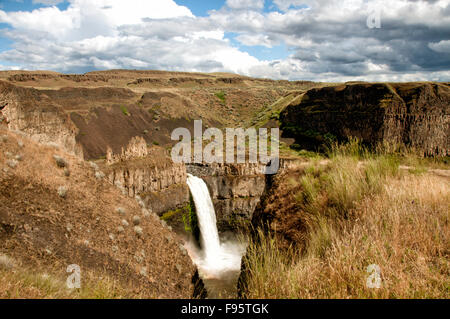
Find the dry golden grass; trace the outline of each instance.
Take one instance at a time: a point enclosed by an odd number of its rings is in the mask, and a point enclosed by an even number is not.
[[[66,278],[59,278],[56,274],[42,273],[38,273],[31,269],[16,266],[12,269],[2,269],[0,266],[0,299],[15,299],[19,298],[36,299],[108,299],[139,298],[143,296],[133,294],[126,288],[122,287],[118,281],[106,275],[101,276],[93,273],[83,273],[81,287],[78,289],[69,289],[65,283]]]
[[[136,200],[122,195],[120,190],[103,179],[96,178],[94,169],[89,164],[66,153],[57,147],[38,144],[20,134],[0,129],[0,135],[6,135],[6,141],[1,143],[0,158],[0,298],[18,297],[24,298],[119,298],[123,296],[137,298],[189,298],[192,293],[191,277],[195,269],[190,259],[180,249],[181,240],[155,218],[146,215]],[[86,281],[83,289],[75,294],[43,281],[39,274],[46,272],[52,278],[65,278],[67,265],[78,264]],[[125,218],[131,225],[133,216],[140,216],[144,236],[137,236],[132,227],[119,227]],[[54,155],[64,158],[70,171],[70,177],[56,163]],[[10,264],[3,254],[20,261],[21,268],[4,266]],[[20,155],[21,159],[14,168],[5,165],[8,159]],[[65,187],[67,192],[64,198],[57,192],[60,187]],[[121,216],[116,210],[119,206],[125,210],[125,216]],[[177,265],[184,270],[179,272]]]
[[[367,194],[351,207],[351,218],[338,218],[331,216],[319,216],[310,232],[306,252],[300,255],[295,249],[280,249],[277,240],[261,233],[262,240],[257,244],[251,243],[247,259],[249,271],[246,298],[450,298],[450,289],[449,249],[450,245],[449,212],[450,190],[448,178],[427,174],[413,174],[405,173],[396,177],[387,177],[383,184],[375,183],[382,188],[371,195]],[[368,276],[367,267],[373,263],[381,268],[381,288],[368,288],[366,284]],[[340,170],[341,177],[345,176],[344,170]],[[356,194],[345,191],[340,194]],[[348,203],[347,199],[343,199],[343,203]]]

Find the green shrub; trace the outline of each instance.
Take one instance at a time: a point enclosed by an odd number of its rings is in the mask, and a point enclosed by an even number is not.
[[[222,91],[218,92],[216,92],[215,95],[219,100],[221,100],[222,103],[225,103],[226,101],[225,93]]]
[[[198,225],[198,221],[196,213],[195,204],[193,200],[191,193],[189,203],[186,207],[185,213],[182,215],[185,231],[191,233],[197,241],[198,242],[199,242],[200,236],[200,230]]]
[[[130,116],[130,114],[125,106],[122,106],[120,107],[123,114],[127,116]]]

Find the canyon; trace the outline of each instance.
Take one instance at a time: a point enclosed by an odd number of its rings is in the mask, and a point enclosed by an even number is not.
[[[264,205],[272,204],[270,212],[275,212],[288,233],[290,228],[302,228],[301,224],[284,220],[278,211],[289,210],[288,206],[278,207],[277,197],[289,195],[273,187],[273,181],[299,175],[299,167],[309,160],[289,151],[280,155],[280,171],[274,176],[262,174],[264,165],[247,163],[238,164],[174,163],[170,156],[171,147],[177,142],[171,140],[170,135],[175,128],[184,127],[193,132],[193,120],[202,119],[205,127],[279,127],[282,132],[281,142],[289,149],[319,150],[324,143],[331,141],[342,141],[355,136],[371,147],[381,143],[411,147],[424,156],[450,156],[450,88],[448,83],[320,83],[302,81],[279,81],[251,78],[225,73],[212,74],[152,71],[113,70],[76,75],[39,71],[0,71],[0,125],[14,134],[28,138],[38,147],[57,147],[77,165],[94,166],[105,175],[105,184],[115,187],[115,195],[128,203],[133,211],[141,210],[134,200],[150,213],[163,219],[163,225],[151,226],[181,242],[184,237],[182,217],[193,208],[187,180],[188,173],[201,178],[207,185],[216,213],[219,232],[235,231],[245,229],[251,224],[256,225],[267,218]],[[179,285],[181,293],[175,289],[160,295],[172,297],[186,296],[193,289],[191,280],[195,273],[194,268],[177,249],[174,241],[167,240],[176,263],[189,270]],[[154,273],[154,281],[166,280]]]

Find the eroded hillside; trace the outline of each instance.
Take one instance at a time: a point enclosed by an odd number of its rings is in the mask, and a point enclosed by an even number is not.
[[[202,119],[205,127],[221,127],[249,126],[257,115],[292,91],[296,92],[320,85],[312,82],[291,82],[249,78],[232,74],[207,74],[178,72],[113,70],[102,72],[92,72],[80,75],[63,74],[52,72],[42,72],[8,71],[0,72],[0,101],[5,107],[3,111],[11,128],[25,131],[39,141],[52,140],[57,139],[68,151],[83,156],[87,159],[98,159],[104,157],[108,146],[118,153],[133,137],[142,136],[149,145],[156,144],[168,147],[173,144],[170,138],[171,131],[178,127],[193,128],[193,120]]]
[[[139,205],[139,201],[123,195],[119,188],[112,185],[98,166],[84,161],[67,153],[55,144],[45,145],[34,142],[21,133],[13,133],[0,125],[0,297],[41,298],[79,298],[191,298],[193,293],[192,279],[195,269],[180,240],[157,216]],[[70,290],[66,288],[67,267],[73,264],[80,265],[82,290]]]

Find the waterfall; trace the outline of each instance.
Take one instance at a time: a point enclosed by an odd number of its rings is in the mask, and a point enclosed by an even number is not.
[[[206,184],[202,179],[189,174],[188,173],[187,183],[190,189],[196,208],[200,232],[200,236],[201,244],[204,250],[205,257],[210,259],[219,257],[216,255],[220,250],[220,242],[216,222],[216,217],[214,207]]]
[[[200,238],[202,250],[195,249],[195,245],[188,245],[188,251],[192,259],[199,269],[200,274],[205,278],[218,278],[226,272],[239,271],[242,256],[245,251],[245,246],[235,242],[229,242],[221,243],[220,238],[218,233],[216,216],[213,204],[206,184],[202,179],[187,173],[187,182],[195,204],[198,222],[200,230]]]

